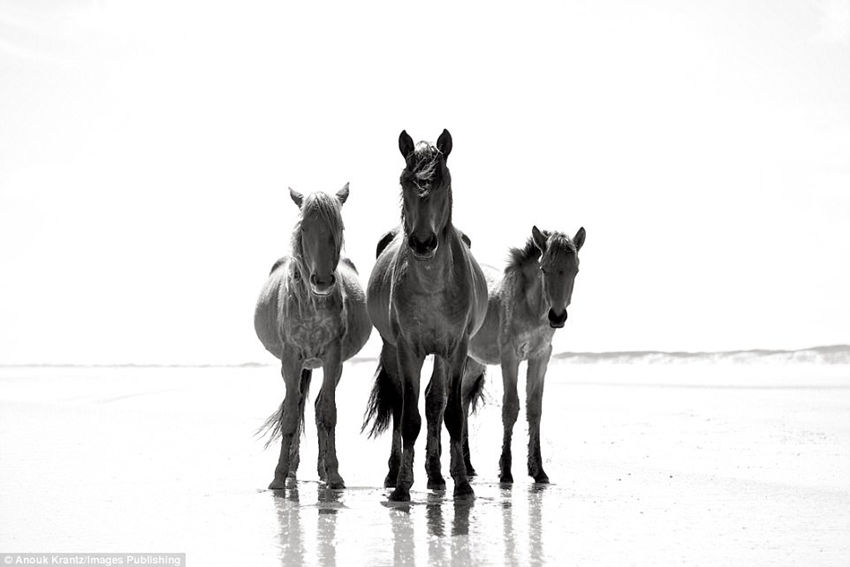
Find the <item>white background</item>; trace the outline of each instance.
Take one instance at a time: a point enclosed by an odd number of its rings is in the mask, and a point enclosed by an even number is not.
[[[350,180],[351,197],[345,208],[347,250],[367,280],[378,236],[398,222],[399,130],[432,142],[445,126],[455,137],[451,159],[457,225],[470,234],[479,261],[501,266],[509,246],[522,245],[532,225],[573,233],[585,225],[588,236],[567,329],[558,334],[556,350],[787,348],[850,342],[850,270],[850,5],[847,1],[741,2],[398,3],[152,2],[0,1],[0,363],[202,363],[271,361],[253,334],[253,301],[273,260],[286,252],[296,211],[285,188],[335,190]]]

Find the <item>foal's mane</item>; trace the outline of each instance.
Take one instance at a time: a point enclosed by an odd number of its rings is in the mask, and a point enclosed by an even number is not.
[[[511,248],[509,252],[508,262],[504,272],[520,270],[531,262],[536,262],[541,256],[541,252],[535,243],[533,237],[529,237],[522,248]],[[550,255],[570,254],[577,254],[577,249],[575,244],[569,236],[561,232],[542,230],[543,235],[547,239],[548,251]]]
[[[442,179],[441,157],[443,152],[426,142],[419,142],[412,153],[406,159],[406,166],[402,172],[400,180],[402,186],[416,186],[420,197],[425,197],[434,189],[439,186]]]

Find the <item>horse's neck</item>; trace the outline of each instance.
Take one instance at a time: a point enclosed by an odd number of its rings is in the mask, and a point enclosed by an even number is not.
[[[520,298],[525,304],[527,311],[535,318],[542,318],[546,312],[542,286],[542,278],[538,269],[530,270],[523,267],[520,274],[522,285],[520,286],[522,297]]]
[[[340,304],[344,304],[344,287],[341,281],[338,268],[334,271],[334,275],[338,283],[329,295],[321,297],[313,295],[309,288],[307,281],[307,274],[299,270],[298,263],[293,262],[292,268],[287,276],[288,280],[287,283],[287,304],[289,308],[295,307],[299,314],[305,315],[311,312],[317,311],[320,307],[325,307],[330,303],[337,302]]]
[[[439,245],[434,257],[426,261],[412,260],[409,264],[411,272],[417,275],[418,286],[425,290],[436,290],[444,288],[454,280],[454,271],[461,266],[455,264],[455,255],[453,250],[454,240],[452,235],[456,233],[452,226],[449,224],[439,239]]]

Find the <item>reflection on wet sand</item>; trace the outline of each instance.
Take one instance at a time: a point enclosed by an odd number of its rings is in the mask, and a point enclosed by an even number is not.
[[[549,485],[545,484],[531,484],[528,490],[528,540],[530,565],[539,565],[543,563],[544,557],[544,539],[542,534],[543,526],[543,508],[545,497],[545,492]]]
[[[391,518],[391,527],[393,539],[393,561],[394,565],[415,565],[415,549],[414,532],[411,514],[411,506],[407,504],[403,505],[397,505],[389,507]]]
[[[470,523],[470,511],[472,510],[474,499],[462,499],[453,501],[454,513],[452,524],[451,553],[451,565],[474,565],[482,562],[480,561],[474,561],[473,553],[474,549],[471,543],[469,535]]]
[[[504,544],[504,563],[507,565],[517,565],[518,561],[515,538],[514,537],[513,514],[512,492],[511,485],[502,485],[500,492],[500,500],[502,513],[503,535],[502,540]]]
[[[304,565],[304,545],[301,524],[301,508],[299,500],[299,493],[297,488],[273,491],[276,512],[279,525],[278,539],[281,552],[281,565]]]
[[[342,491],[320,488],[318,492],[318,514],[317,525],[319,562],[322,566],[336,567],[336,526],[337,514],[341,503]]]
[[[428,494],[426,506],[426,515],[427,531],[429,536],[428,541],[428,565],[443,565],[446,561],[444,544],[441,538],[445,535],[445,522],[443,516],[444,493],[438,493],[432,492]]]
[[[274,508],[279,526],[277,532],[281,563],[285,565],[322,565],[336,567],[338,556],[344,565],[361,560],[366,564],[443,565],[465,565],[500,563],[512,565],[538,565],[545,562],[544,535],[544,500],[553,496],[543,484],[519,488],[506,485],[482,485],[477,499],[455,499],[444,491],[421,493],[409,503],[380,502],[386,510],[384,521],[362,524],[361,510],[377,506],[378,489],[332,491],[318,484],[314,501],[311,483],[297,488],[274,492]],[[501,516],[502,530],[492,531]]]

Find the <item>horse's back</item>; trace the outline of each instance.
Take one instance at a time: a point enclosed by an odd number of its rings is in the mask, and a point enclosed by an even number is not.
[[[347,258],[342,258],[337,268],[340,284],[343,288],[343,292],[346,321],[346,333],[343,338],[343,360],[347,360],[358,353],[366,343],[371,333],[372,325],[366,306],[366,295],[360,282],[358,273],[354,264]]]
[[[484,322],[470,340],[469,355],[477,361],[484,364],[500,364],[499,334],[503,300],[502,293],[504,281],[504,271],[489,265],[481,265],[486,281],[488,298],[486,316]]]
[[[368,314],[372,323],[385,341],[395,344],[395,338],[392,327],[391,319],[390,298],[395,259],[401,242],[400,231],[393,231],[393,237],[387,240],[385,235],[379,246],[377,259],[369,278],[366,295]]]
[[[282,280],[287,272],[289,257],[285,256],[276,261],[261,291],[255,308],[254,323],[256,334],[266,349],[280,359],[282,347],[278,320],[279,308],[279,292]]]
[[[461,232],[457,230],[457,234],[461,242],[457,248],[464,257],[469,269],[469,276],[471,288],[470,325],[468,329],[470,336],[474,335],[484,323],[488,308],[488,281],[483,270],[474,257]]]

